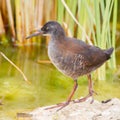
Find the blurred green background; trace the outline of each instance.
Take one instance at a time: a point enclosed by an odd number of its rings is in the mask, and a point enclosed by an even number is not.
[[[111,59],[99,69],[92,74],[92,78],[94,82],[94,88],[98,95],[94,98],[101,101],[115,97],[120,98],[119,89],[120,91],[120,66],[119,68],[120,60],[120,5],[119,7],[120,1],[118,0],[55,0],[0,0],[0,51],[2,52],[23,71],[26,76],[31,83],[32,84],[27,84],[18,70],[12,66],[9,62],[0,55],[0,99],[4,105],[0,105],[0,120],[12,120],[17,118],[16,114],[22,112],[29,111],[41,106],[44,106],[58,103],[66,100],[73,86],[73,80],[70,78],[62,74],[50,63],[40,63],[37,61],[44,61],[49,60],[47,53],[47,46],[49,42],[49,37],[35,37],[29,40],[26,40],[25,37],[32,33],[37,29],[41,28],[46,21],[53,20],[58,21],[62,25],[65,30],[66,34],[71,37],[75,37],[81,39],[87,43],[98,46],[103,49],[114,47],[114,52]],[[87,95],[88,91],[88,85],[86,76],[84,76],[79,78],[79,87],[73,99],[83,96]]]

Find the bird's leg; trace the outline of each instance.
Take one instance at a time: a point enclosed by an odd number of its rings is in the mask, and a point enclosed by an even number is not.
[[[74,86],[71,93],[70,94],[67,100],[67,102],[70,102],[78,86],[77,80],[74,80]]]
[[[57,111],[58,111],[67,106],[70,102],[78,86],[77,80],[74,80],[74,85],[73,89],[68,98],[66,102],[57,104],[58,105],[56,105],[45,109],[51,109],[55,108],[60,107]]]
[[[92,101],[90,103],[92,104],[94,101],[93,94],[95,93],[96,94],[98,93],[94,92],[93,87],[91,76],[91,74],[88,74],[88,76],[87,74],[88,80],[89,87],[88,85],[89,89],[88,87],[89,93],[87,96],[76,101],[73,102],[75,103],[84,102],[85,101],[90,97],[92,97]]]
[[[88,97],[92,96],[92,98],[91,105],[94,101],[93,93],[94,94],[95,93],[96,94],[98,93],[94,92],[93,87],[92,79],[91,78],[91,74],[88,74],[87,77],[88,77],[89,87],[89,92]]]

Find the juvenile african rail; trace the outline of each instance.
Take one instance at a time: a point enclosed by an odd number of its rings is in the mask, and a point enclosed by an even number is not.
[[[106,50],[103,50],[95,46],[89,45],[82,41],[75,38],[71,38],[66,36],[64,29],[62,27],[58,22],[54,21],[49,21],[39,30],[27,37],[26,39],[30,38],[34,36],[43,35],[47,35],[48,33],[51,37],[51,39],[48,46],[48,55],[51,61],[58,70],[64,74],[70,77],[74,80],[74,85],[72,90],[66,102],[65,103],[61,103],[50,108],[50,109],[53,108],[59,107],[58,111],[59,110],[63,108],[69,104],[78,86],[77,80],[79,76],[86,75],[87,75],[88,79],[89,87],[89,91],[87,96],[76,101],[73,101],[76,103],[81,102],[86,100],[87,98],[92,97],[92,99],[91,103],[94,101],[93,96],[94,92],[95,93],[93,89],[91,77],[91,72],[95,70],[108,60],[109,60],[111,55],[113,51],[113,48],[110,48]]]

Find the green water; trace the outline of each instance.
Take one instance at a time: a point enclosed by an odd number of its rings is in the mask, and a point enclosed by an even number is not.
[[[0,47],[0,51],[1,51],[20,68],[31,82],[33,84],[27,84],[24,80],[20,73],[9,63],[1,56],[0,57],[0,99],[2,99],[3,106],[2,104],[0,107],[0,120],[11,120],[16,119],[16,115],[17,113],[30,111],[38,107],[42,106],[49,105],[65,101],[72,88],[73,84],[73,80],[63,75],[55,69],[55,67],[51,64],[39,64],[38,65],[37,60],[48,60],[47,51],[47,47],[45,46],[23,47],[19,48],[15,47],[14,48],[6,46],[5,47],[1,46]],[[99,100],[104,100],[116,97],[120,98],[120,81],[116,79],[115,75],[107,70],[107,80],[105,81],[97,81],[93,73],[94,83],[94,87],[95,91],[99,94],[98,95],[94,97]],[[74,96],[74,98],[80,98],[78,97],[83,96],[87,95],[88,90],[87,89],[87,85],[88,85],[86,77],[83,77],[79,78],[79,87]]]

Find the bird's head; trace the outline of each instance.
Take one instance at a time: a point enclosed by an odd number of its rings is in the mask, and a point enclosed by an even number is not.
[[[53,35],[54,36],[65,35],[64,31],[60,24],[58,22],[54,21],[50,21],[46,23],[42,28],[38,30],[34,33],[27,37],[26,38],[26,39],[30,38],[34,36],[43,35]]]

